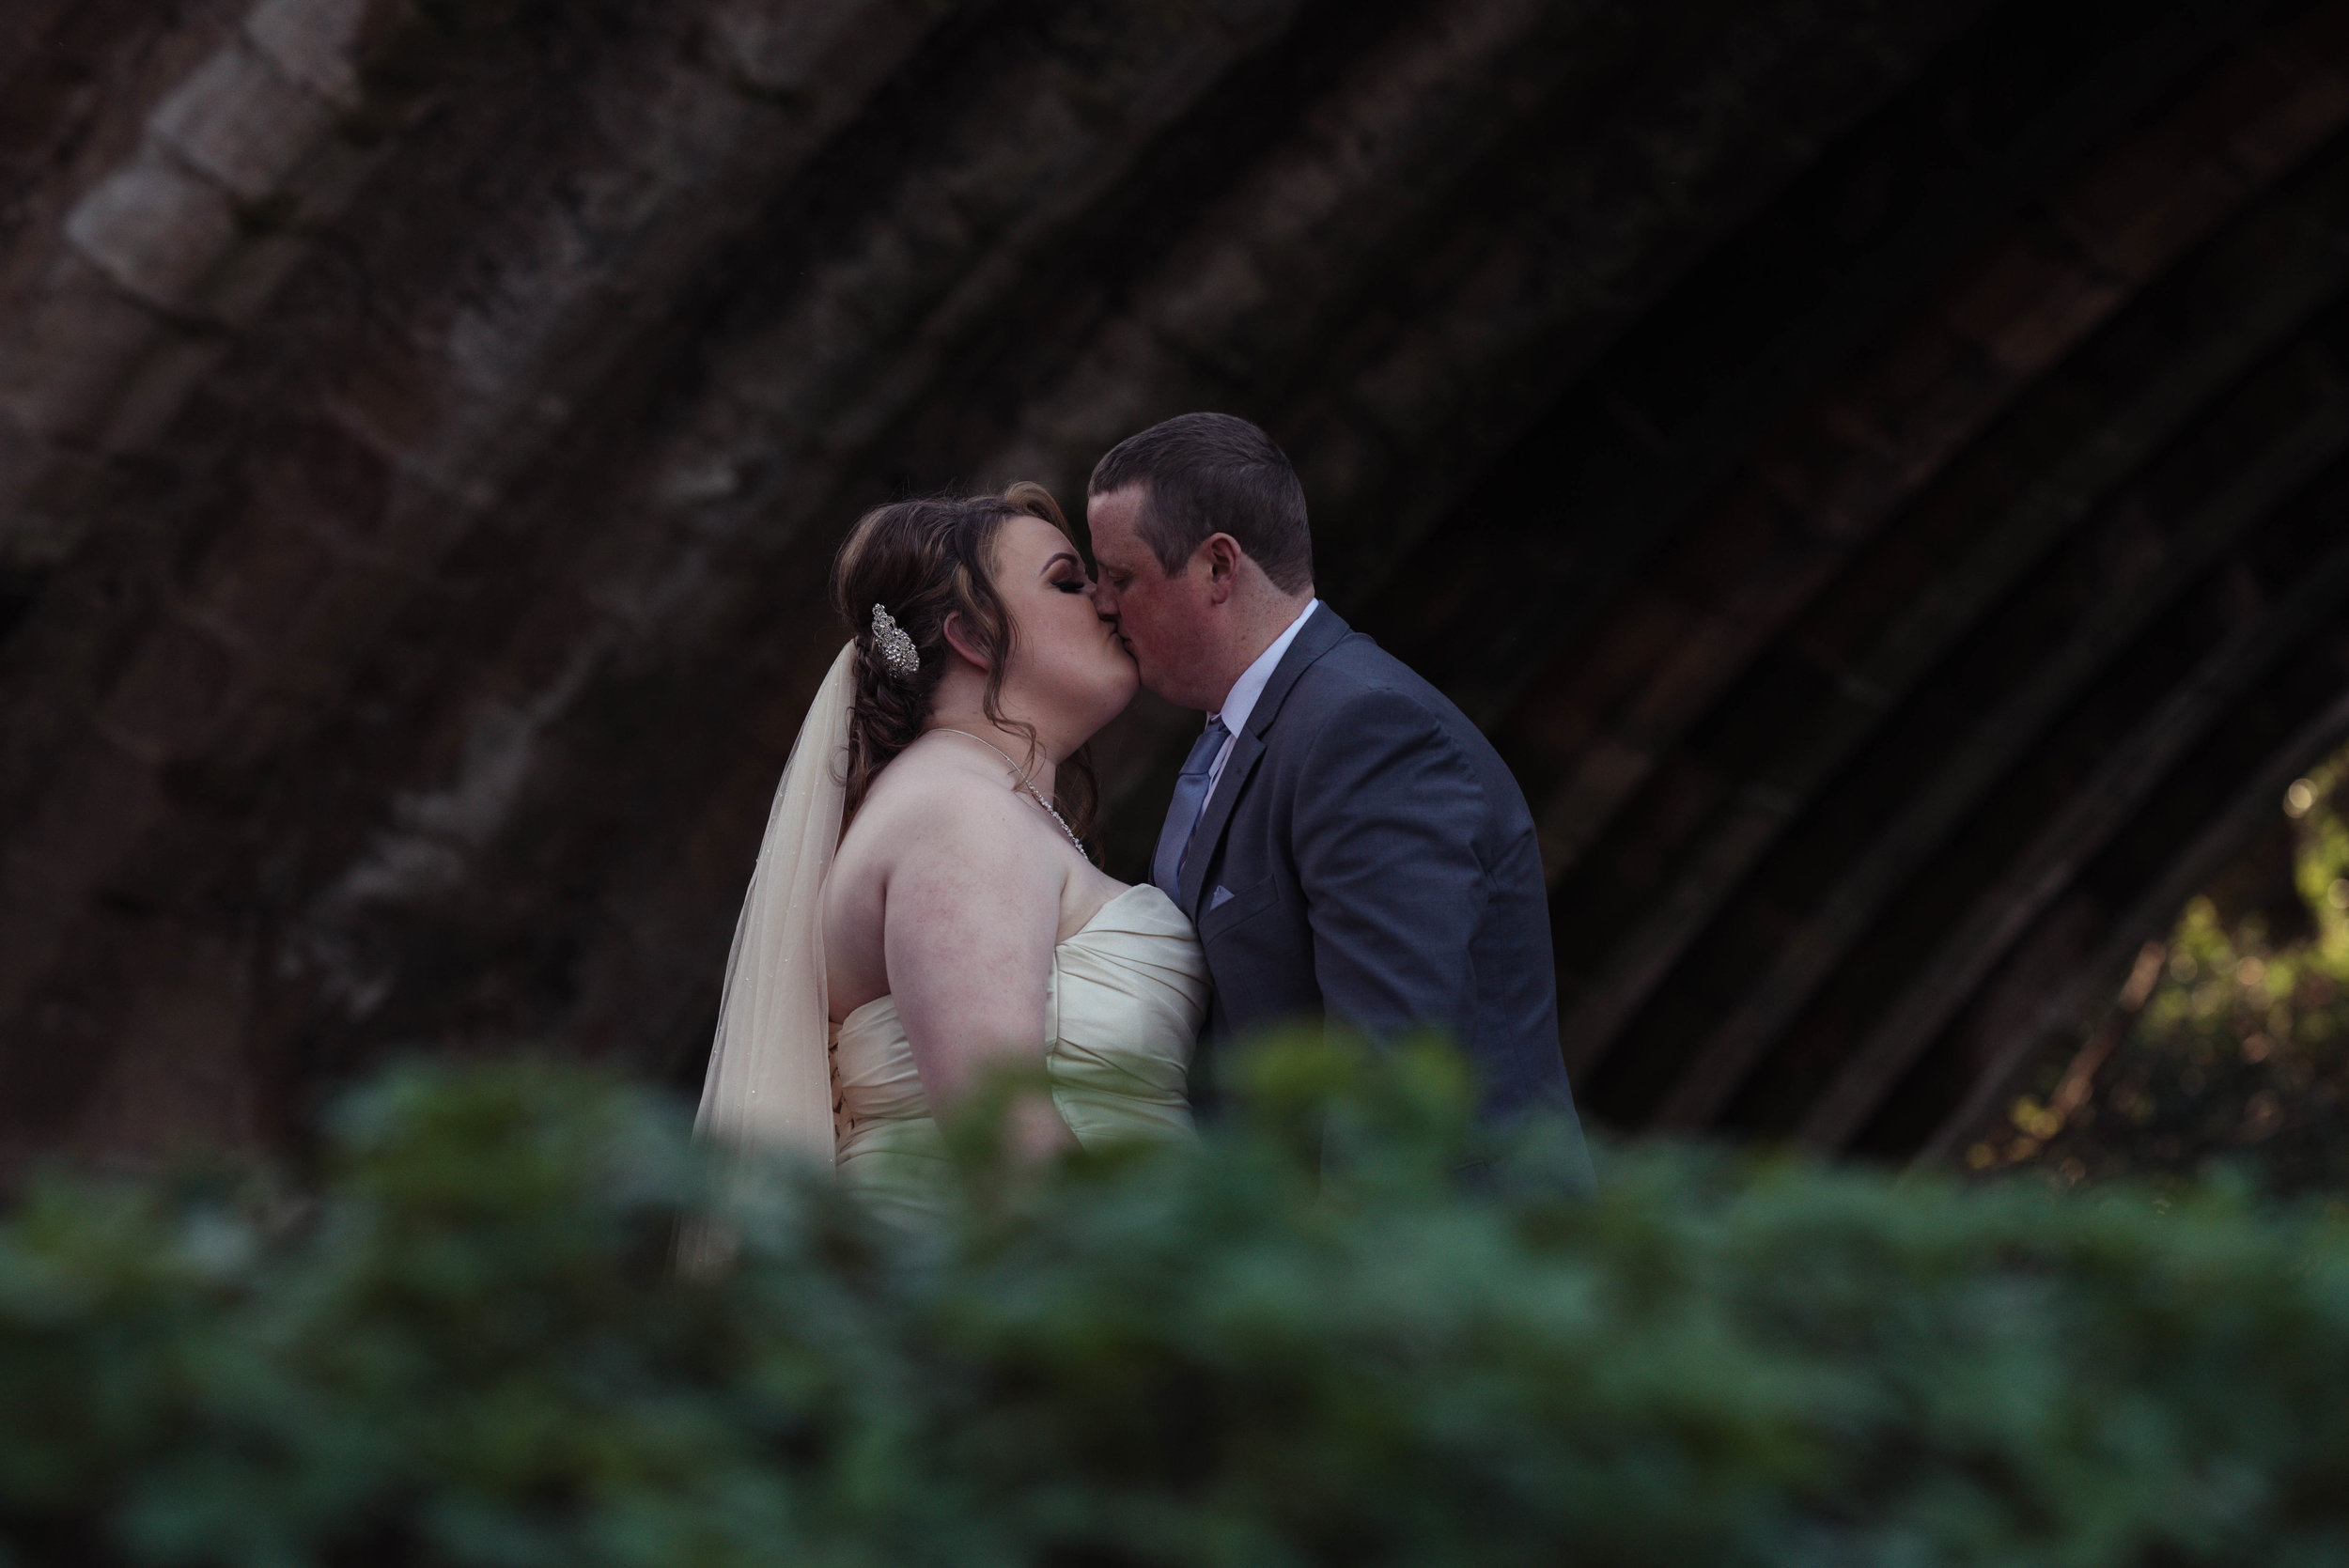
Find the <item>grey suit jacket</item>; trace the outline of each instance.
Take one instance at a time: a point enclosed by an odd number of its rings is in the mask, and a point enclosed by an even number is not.
[[[1197,926],[1214,982],[1214,1000],[1191,1080],[1195,1101],[1211,1103],[1217,1045],[1279,1020],[1330,1017],[1384,1040],[1419,1026],[1440,1026],[1467,1049],[1478,1076],[1484,1115],[1498,1120],[1535,1107],[1574,1117],[1560,1048],[1547,893],[1531,815],[1514,777],[1486,740],[1449,699],[1322,605],[1285,653],[1239,734],[1186,852],[1178,902]]]

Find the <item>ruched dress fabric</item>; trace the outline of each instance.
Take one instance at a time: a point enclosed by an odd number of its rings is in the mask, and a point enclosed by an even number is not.
[[[1186,1090],[1189,1064],[1207,1004],[1211,986],[1202,949],[1188,920],[1160,889],[1141,883],[1112,897],[1081,929],[1055,946],[1048,985],[1043,1063],[1054,1106],[1081,1145],[1090,1151],[1127,1141],[1186,1141],[1195,1136]],[[939,1212],[951,1170],[942,1137],[931,1117],[893,996],[883,995],[852,1011],[832,1030],[838,1181],[901,1223],[919,1224]]]

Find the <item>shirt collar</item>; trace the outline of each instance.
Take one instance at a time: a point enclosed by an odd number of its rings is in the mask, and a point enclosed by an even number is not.
[[[1290,624],[1238,676],[1227,694],[1221,710],[1209,716],[1210,722],[1221,722],[1229,732],[1236,736],[1247,722],[1279,663],[1319,602],[1317,597],[1310,600]]]

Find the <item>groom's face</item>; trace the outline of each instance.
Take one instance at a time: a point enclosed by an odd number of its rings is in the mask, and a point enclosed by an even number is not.
[[[1143,687],[1178,706],[1211,710],[1223,692],[1207,690],[1217,664],[1210,648],[1214,628],[1207,576],[1195,560],[1170,576],[1138,527],[1148,496],[1141,487],[1130,488],[1088,498],[1087,520],[1098,578],[1095,602],[1097,613],[1115,623],[1121,642],[1135,660]]]

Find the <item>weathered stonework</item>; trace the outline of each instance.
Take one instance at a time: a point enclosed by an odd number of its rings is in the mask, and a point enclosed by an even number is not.
[[[341,1077],[390,1050],[555,1041],[692,1082],[750,852],[801,708],[841,635],[823,606],[829,555],[858,509],[904,489],[1042,478],[1073,503],[1101,448],[1156,417],[1209,405],[1264,421],[1307,476],[1323,592],[1486,722],[1533,799],[1553,878],[1566,1051],[1592,1109],[1621,1125],[1733,1129],[1896,1155],[1934,1146],[2102,985],[2268,782],[2340,728],[2349,589],[2322,525],[2349,439],[2339,407],[2349,210],[2349,5],[1628,0],[605,0],[580,6],[291,0],[186,8],[26,0],[23,31],[0,39],[0,1161],[56,1144],[133,1156],[188,1139],[280,1137]],[[1099,743],[1112,868],[1139,864],[1190,720],[1143,702]]]

